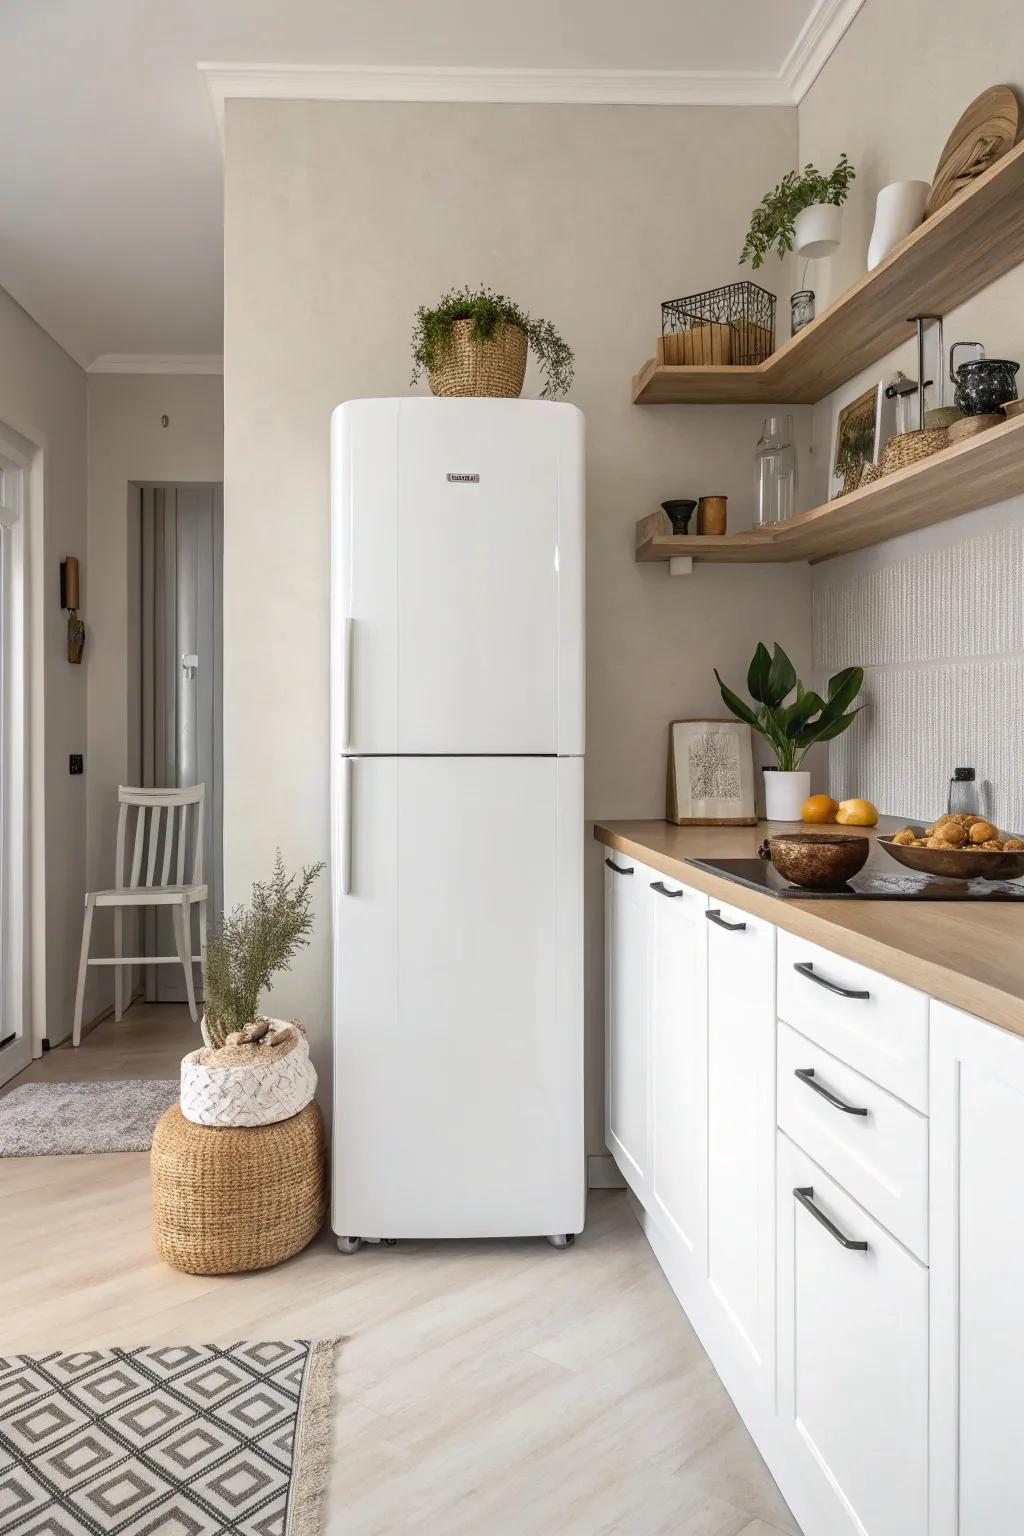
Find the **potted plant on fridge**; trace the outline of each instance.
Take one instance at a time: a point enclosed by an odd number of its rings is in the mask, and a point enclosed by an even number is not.
[[[432,393],[441,396],[480,396],[517,397],[523,388],[528,350],[533,350],[545,381],[540,398],[554,398],[567,394],[574,377],[574,353],[550,322],[530,315],[513,301],[485,286],[452,290],[431,307],[419,306],[412,336],[413,384],[426,372]]]
[[[863,668],[847,667],[829,679],[826,698],[805,688],[788,656],[776,641],[772,652],[760,641],[748,669],[747,686],[754,707],[746,703],[723,682],[716,668],[715,673],[724,703],[734,715],[767,740],[776,758],[777,768],[764,770],[766,816],[768,820],[799,821],[802,805],[810,790],[810,773],[800,767],[811,746],[835,739],[849,728],[862,706],[850,708],[862,689]]]

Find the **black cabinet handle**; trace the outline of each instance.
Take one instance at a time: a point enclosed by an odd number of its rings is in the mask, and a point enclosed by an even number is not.
[[[670,891],[661,880],[650,884],[650,888],[659,894],[670,899],[676,899],[681,898],[684,894],[682,890]]]
[[[611,859],[606,857],[604,862],[608,868],[621,875],[633,875],[634,871],[633,867],[626,867],[618,865]]]
[[[724,919],[721,915],[720,909],[706,909],[705,916],[707,920],[724,929],[731,931],[739,931],[746,930],[746,922],[732,923]]]
[[[794,970],[807,979],[824,988],[830,992],[848,999],[866,1000],[870,998],[870,992],[865,990],[856,990],[844,988],[815,973],[811,962],[794,963]]]
[[[806,1085],[818,1094],[832,1106],[844,1113],[859,1116],[866,1116],[869,1111],[865,1108],[860,1108],[848,1104],[832,1093],[815,1080],[814,1069],[795,1069],[794,1075]]]
[[[866,1241],[849,1239],[824,1214],[813,1202],[813,1187],[794,1188],[793,1193],[798,1202],[817,1220],[833,1238],[845,1248],[850,1250],[867,1251],[868,1245]]]

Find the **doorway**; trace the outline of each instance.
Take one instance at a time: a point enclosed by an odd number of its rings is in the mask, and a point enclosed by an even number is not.
[[[27,573],[25,527],[26,463],[9,444],[0,449],[0,1086],[29,1064],[32,1046],[27,984],[25,914],[27,905],[26,696],[26,637]]]
[[[211,918],[216,922],[222,910],[223,868],[222,843],[222,619],[223,493],[220,485],[159,484],[139,486],[141,542],[141,783],[148,787],[188,787],[202,782],[206,787],[204,864]],[[145,967],[144,997],[150,1002],[186,1002],[184,979],[178,967],[162,965]],[[144,954],[174,954],[174,940],[168,908],[147,911]],[[201,984],[197,966],[194,977],[198,998]],[[198,953],[198,937],[194,932],[192,953]]]

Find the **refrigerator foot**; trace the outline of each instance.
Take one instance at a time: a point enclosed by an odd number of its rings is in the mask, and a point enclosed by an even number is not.
[[[574,1234],[554,1234],[546,1236],[546,1241],[553,1247],[557,1249],[562,1249],[567,1248],[573,1245],[575,1240]]]
[[[339,1236],[337,1239],[337,1246],[339,1251],[344,1254],[354,1254],[362,1247],[363,1238],[356,1236]]]

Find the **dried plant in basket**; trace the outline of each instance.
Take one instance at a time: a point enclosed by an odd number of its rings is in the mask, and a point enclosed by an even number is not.
[[[222,1048],[230,1035],[246,1031],[252,1041],[269,1038],[265,1030],[249,1030],[249,1026],[262,1024],[259,1011],[261,998],[276,973],[289,968],[294,955],[308,944],[313,922],[311,910],[312,888],[324,866],[322,862],[303,868],[300,875],[288,875],[279,849],[270,881],[253,883],[250,906],[239,905],[223,917],[219,928],[208,944],[204,1033],[209,1045]]]

